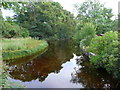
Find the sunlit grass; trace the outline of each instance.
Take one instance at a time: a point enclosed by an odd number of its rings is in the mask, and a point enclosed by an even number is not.
[[[27,49],[31,47],[36,45],[36,43],[40,43],[40,39],[39,41],[34,39],[28,38],[18,38],[16,39],[2,39],[2,50],[5,51],[12,50],[16,50]]]
[[[35,39],[28,37],[30,38],[19,38],[15,39],[17,38],[7,39],[2,39],[2,54],[3,60],[15,59],[18,58],[34,54],[35,53],[41,51],[47,47],[48,46],[47,42],[43,40],[39,40]]]

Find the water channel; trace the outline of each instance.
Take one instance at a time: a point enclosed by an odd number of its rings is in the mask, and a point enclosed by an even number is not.
[[[19,82],[24,85],[28,88],[107,88],[114,88],[118,87],[117,83],[118,82],[114,79],[107,73],[103,70],[99,69],[99,70],[94,68],[88,61],[84,61],[80,59],[78,60],[76,60],[77,57],[78,56],[82,55],[81,54],[79,47],[74,44],[73,41],[66,40],[68,41],[53,41],[49,42],[49,45],[48,50],[41,55],[34,55],[30,57],[27,57],[10,62],[9,61],[8,68],[8,72],[10,75],[10,77],[8,77],[9,80],[13,82]],[[77,55],[77,56],[72,55],[74,54],[73,53]]]

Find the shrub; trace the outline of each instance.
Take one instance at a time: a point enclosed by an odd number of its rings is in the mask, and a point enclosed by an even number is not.
[[[2,32],[2,37],[6,38],[10,38],[21,37],[28,37],[29,35],[29,34],[28,30],[14,23],[4,22],[3,21],[3,25],[2,29],[3,27]]]
[[[118,52],[119,54],[118,49],[118,33],[116,30],[115,32],[111,31],[104,34],[106,35],[103,36],[97,36],[91,40],[91,42],[89,48],[87,50],[90,52],[92,52],[96,54],[96,56],[92,56],[90,60],[92,64],[94,64],[97,68],[101,67],[106,69],[109,73],[114,74],[112,75],[116,78],[120,78],[120,60],[118,58]]]
[[[83,46],[88,46],[92,38],[95,37],[96,33],[96,31],[95,26],[91,23],[85,23],[83,27],[80,29],[81,25],[82,24],[78,24],[76,30],[77,28],[77,33],[75,34],[74,39],[75,39],[79,42],[80,40],[80,45]],[[81,30],[78,30],[79,29]]]

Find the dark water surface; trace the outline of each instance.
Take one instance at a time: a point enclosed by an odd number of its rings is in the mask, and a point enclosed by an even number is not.
[[[20,82],[28,88],[90,88],[103,88],[107,87],[107,88],[111,87],[114,88],[118,87],[117,81],[110,77],[105,71],[101,70],[96,70],[93,66],[88,63],[90,62],[80,60],[76,60],[76,57],[73,57],[73,53],[80,55],[80,51],[78,47],[74,45],[72,41],[63,41],[55,42],[55,41],[49,43],[49,46],[47,51],[41,55],[39,55],[36,57],[35,55],[30,57],[23,58],[16,61],[12,62],[9,63],[9,67],[8,71],[11,76],[9,79],[10,81],[19,82]]]

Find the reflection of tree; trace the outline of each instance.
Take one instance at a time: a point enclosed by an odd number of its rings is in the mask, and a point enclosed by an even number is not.
[[[43,81],[45,80],[49,73],[59,73],[59,72],[62,67],[61,68],[62,63],[65,63],[66,61],[71,59],[73,51],[75,51],[75,49],[73,47],[73,43],[71,43],[64,41],[59,42],[61,43],[55,42],[50,42],[48,51],[44,53],[45,54],[39,56],[33,60],[26,62],[24,62],[25,60],[22,60],[24,61],[19,63],[17,61],[15,62],[10,63],[11,66],[9,68],[9,72],[14,79],[17,79],[23,81],[29,81],[38,79],[38,80],[42,82]],[[26,61],[27,61],[27,57],[26,60]]]
[[[1,68],[2,68],[2,71],[0,71],[0,90],[2,90],[2,88],[24,88],[25,86],[24,87],[21,83],[15,82],[17,83],[13,82],[12,82],[8,79],[9,75],[7,71],[7,66],[6,65],[2,63],[3,64]]]
[[[68,60],[72,58],[72,54],[75,53],[79,53],[79,49],[75,48],[74,42],[71,40],[63,40],[58,43],[59,42],[50,42],[52,47],[52,49],[50,49],[50,52],[54,52],[55,53],[51,53],[51,55],[56,57],[58,59],[64,62],[64,61]],[[50,48],[51,48],[51,47],[50,46]]]
[[[9,70],[11,75],[14,79],[18,79],[24,81],[29,81],[34,80],[38,78],[40,81],[44,81],[46,77],[47,77],[49,73],[56,71],[60,72],[59,71],[61,68],[61,63],[60,63],[55,59],[57,58],[47,58],[43,56],[40,58],[38,58],[25,64],[21,65],[15,65],[10,67]]]
[[[89,88],[116,88],[117,81],[110,77],[111,76],[107,74],[104,70],[100,69],[101,70],[95,70],[97,69],[93,68],[94,67],[87,62],[82,62],[81,65],[82,67],[77,69],[76,71],[71,74],[72,77],[71,82],[74,83],[78,83],[83,84],[84,87]]]

